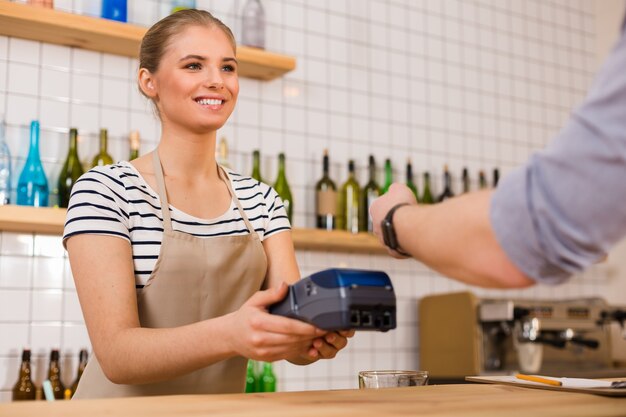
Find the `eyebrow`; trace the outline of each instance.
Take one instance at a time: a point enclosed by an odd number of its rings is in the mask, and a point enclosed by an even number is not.
[[[202,61],[206,61],[206,57],[198,55],[190,54],[180,59],[179,62],[181,62],[186,60],[193,59]],[[234,62],[238,65],[238,61],[233,57],[226,57],[222,59],[222,62]]]

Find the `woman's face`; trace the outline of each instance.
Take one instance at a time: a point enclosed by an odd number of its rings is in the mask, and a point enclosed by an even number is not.
[[[153,76],[154,99],[157,104],[163,123],[179,129],[185,129],[197,134],[214,131],[223,126],[234,109],[239,90],[235,53],[226,34],[217,27],[190,26],[173,38],[168,46],[156,72]]]

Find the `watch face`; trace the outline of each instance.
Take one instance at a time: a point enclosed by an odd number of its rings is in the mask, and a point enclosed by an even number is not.
[[[392,223],[386,218],[381,222],[381,227],[384,241],[385,245],[391,249],[395,249],[396,241]]]

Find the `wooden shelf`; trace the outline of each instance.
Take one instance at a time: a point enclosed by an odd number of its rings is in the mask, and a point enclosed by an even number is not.
[[[147,29],[135,25],[63,12],[60,11],[0,0],[0,35],[3,35],[44,42],[133,57],[137,57],[141,40]],[[262,80],[271,80],[293,70],[296,64],[295,58],[244,46],[238,46],[237,56],[239,63],[239,72],[240,76]]]
[[[360,253],[386,253],[385,249],[373,235],[366,233],[352,234],[345,231],[327,231],[316,229],[292,229],[292,236],[296,249],[319,251],[326,251]],[[39,208],[26,206],[6,205],[0,207],[0,231],[61,235],[63,231],[66,215],[66,209],[54,208]]]

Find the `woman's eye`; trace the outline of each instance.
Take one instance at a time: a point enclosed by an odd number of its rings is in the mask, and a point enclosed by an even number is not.
[[[226,65],[222,67],[223,71],[228,72],[234,72],[236,70],[234,66],[230,65]]]
[[[201,69],[201,65],[198,63],[191,63],[187,65],[186,68],[194,70],[198,70]]]

